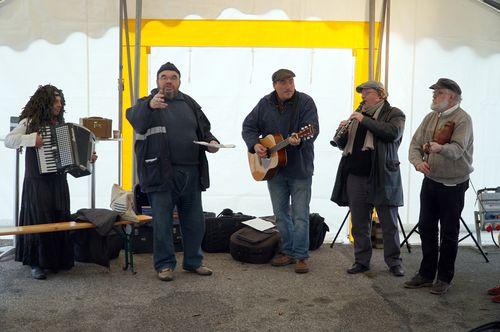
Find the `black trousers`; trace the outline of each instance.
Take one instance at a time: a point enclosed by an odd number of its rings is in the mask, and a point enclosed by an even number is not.
[[[420,206],[419,229],[422,246],[422,250],[423,258],[420,267],[419,273],[425,278],[433,280],[437,274],[437,279],[445,282],[450,283],[454,275],[454,268],[458,247],[458,241],[460,225],[460,219],[464,204],[464,197],[469,185],[468,180],[455,186],[447,186],[424,177],[421,189],[420,198]]]
[[[398,207],[394,206],[380,205],[374,206],[367,202],[369,187],[369,177],[360,176],[349,174],[347,181],[347,190],[349,201],[349,206],[352,218],[352,234],[354,238],[354,248],[355,262],[369,268],[372,254],[371,229],[372,211],[375,206],[382,227],[383,237],[384,259],[388,267],[400,266],[402,262],[400,254],[400,245],[398,227]]]

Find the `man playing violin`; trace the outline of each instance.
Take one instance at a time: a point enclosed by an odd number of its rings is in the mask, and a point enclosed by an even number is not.
[[[416,170],[424,174],[420,195],[420,213],[418,227],[421,239],[423,256],[418,273],[410,280],[404,283],[406,288],[412,288],[431,287],[430,293],[440,295],[446,293],[454,276],[454,266],[457,253],[461,213],[463,209],[465,193],[469,185],[469,176],[473,169],[472,165],[473,145],[473,133],[471,117],[460,107],[461,95],[461,90],[457,83],[450,79],[441,78],[429,88],[434,90],[431,107],[432,111],[425,117],[413,136],[409,150],[409,160]],[[437,280],[433,282],[437,272]],[[438,230],[438,221],[440,225]]]

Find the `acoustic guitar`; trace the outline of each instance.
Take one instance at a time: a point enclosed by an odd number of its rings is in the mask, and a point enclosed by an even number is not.
[[[286,152],[284,148],[290,144],[289,139],[285,140],[281,134],[270,134],[262,138],[258,142],[268,149],[267,156],[262,158],[257,155],[257,153],[248,153],[248,159],[251,172],[254,179],[258,181],[267,180],[271,179],[276,173],[279,168],[285,166],[287,162]],[[292,134],[292,137],[295,137],[307,140],[315,136],[314,127],[310,124],[300,129],[299,133]]]

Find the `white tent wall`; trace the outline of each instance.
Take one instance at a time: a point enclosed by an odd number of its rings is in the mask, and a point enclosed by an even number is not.
[[[118,120],[116,79],[118,70],[116,63],[117,53],[113,49],[108,53],[105,39],[91,40],[83,33],[74,33],[62,44],[52,45],[43,40],[34,41],[26,50],[19,52],[8,50],[2,62],[2,74],[0,78],[0,86],[2,86],[1,98],[7,101],[0,113],[0,123],[4,124],[1,128],[0,137],[8,133],[10,116],[17,116],[39,84],[52,84],[62,89],[66,100],[66,121],[78,123],[81,117],[96,116],[111,118],[116,126]],[[99,152],[99,159],[104,162],[97,164],[98,180],[96,184],[97,207],[104,207],[108,205],[112,183],[118,182],[118,151],[116,142],[99,142],[96,148]],[[0,194],[2,200],[7,208],[0,214],[0,219],[12,218],[14,205],[14,177],[15,151],[7,149],[2,144],[0,151],[5,169],[1,177],[5,189]],[[68,177],[71,191],[72,211],[82,207],[89,207],[89,196],[90,176],[78,179]],[[21,170],[24,170],[24,155],[21,157]],[[117,29],[114,30],[115,37],[106,37],[116,39]],[[5,49],[0,47],[0,54]]]
[[[408,117],[400,154],[405,193],[405,205],[400,212],[404,224],[417,223],[419,205],[418,198],[421,178],[407,162],[407,152],[412,133],[429,110],[431,95],[428,87],[440,77],[450,77],[459,83],[463,91],[462,107],[470,113],[474,121],[475,145],[473,183],[478,188],[500,185],[500,174],[494,171],[500,160],[494,126],[498,119],[499,102],[495,97],[500,89],[500,14],[473,0],[392,0],[391,5],[391,33],[389,79],[390,102],[404,111]],[[0,5],[0,97],[3,102],[0,115],[0,137],[6,135],[10,116],[18,114],[38,85],[51,83],[63,89],[67,102],[67,120],[77,122],[80,117],[95,115],[112,118],[115,129],[117,125],[118,27],[118,1],[105,1],[7,0]],[[143,17],[148,18],[214,18],[349,20],[356,21],[368,19],[368,1],[283,1],[152,1],[143,1]],[[323,198],[312,202],[313,209],[325,214],[332,231],[337,230],[345,211],[328,201],[338,162],[339,152],[329,148],[327,143],[336,126],[335,121],[347,116],[351,109],[333,109],[340,106],[319,101],[321,134],[317,142],[316,171],[313,192]],[[97,207],[108,206],[110,186],[117,178],[117,146],[110,142],[99,142],[97,148],[100,156],[97,166]],[[1,146],[0,153],[3,164],[0,179],[4,186],[0,196],[4,208],[0,210],[0,225],[11,225],[13,213],[14,152]],[[231,195],[231,191],[225,191],[226,198],[221,202],[220,171],[212,169],[213,187],[204,194],[205,209],[217,211],[219,204],[252,213],[252,194]],[[89,187],[88,178],[70,181],[72,210],[89,205],[88,191]],[[468,224],[473,225],[474,193],[469,189],[463,216]],[[307,87],[302,84],[296,87],[316,98],[321,87],[312,85]],[[270,81],[265,77],[258,88],[263,94],[269,90]],[[230,153],[222,151],[211,158],[217,163]],[[228,163],[227,167],[246,168],[244,157],[236,164]],[[223,137],[226,142],[241,141],[235,130],[232,137]],[[310,64],[305,62],[295,69],[299,72],[306,72]],[[267,199],[265,191],[260,188],[257,202]],[[133,1],[129,0],[129,18],[134,17]],[[207,113],[216,128],[216,113]],[[253,183],[247,178],[246,186],[266,185]],[[197,99],[206,97],[185,90]],[[381,4],[378,0],[376,13],[379,18]],[[341,92],[332,88],[332,99]],[[150,68],[150,78],[156,73],[156,68]],[[229,184],[233,179],[229,172],[226,180]],[[351,81],[345,81],[345,88],[350,89]],[[213,112],[209,106],[203,105],[207,112]],[[262,63],[255,62],[255,67],[263,67]]]
[[[428,88],[441,77],[447,77],[456,81],[461,87],[463,100],[461,106],[472,116],[474,131],[474,171],[471,176],[471,182],[476,189],[500,186],[500,173],[496,170],[500,164],[500,150],[497,146],[500,140],[496,134],[496,123],[499,118],[500,101],[497,97],[500,86],[500,13],[476,1],[470,0],[450,1],[446,0],[434,1],[411,0],[413,1],[392,1],[391,19],[389,86],[391,103],[403,109],[407,116],[405,132],[399,155],[402,160],[403,185],[405,190],[405,206],[400,211],[403,223],[414,224],[418,223],[420,186],[423,176],[419,173],[407,162],[408,148],[412,135],[424,117],[430,110],[432,91]],[[474,223],[473,211],[478,209],[474,191],[471,186],[466,195],[465,207],[462,215],[467,224],[472,228]]]

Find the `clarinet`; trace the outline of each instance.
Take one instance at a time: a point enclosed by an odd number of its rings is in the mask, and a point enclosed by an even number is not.
[[[346,124],[338,128],[335,133],[333,138],[330,142],[331,146],[338,147],[340,141],[347,135],[348,129],[351,124],[353,120],[354,119],[350,119]],[[355,111],[356,112],[360,112],[362,109],[364,105],[364,101],[363,100]]]

